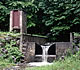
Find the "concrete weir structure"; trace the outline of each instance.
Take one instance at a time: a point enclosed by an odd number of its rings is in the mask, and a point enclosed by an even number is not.
[[[26,22],[27,24],[26,18],[27,20],[25,13],[22,11],[16,10],[12,10],[10,13],[10,32],[13,31],[20,32],[21,36],[20,37],[20,49],[21,51],[24,55],[24,60],[27,62],[35,62],[33,61],[38,62],[43,62],[41,61],[46,62],[44,61],[49,62],[53,62],[53,60],[57,58],[65,55],[68,49],[72,49],[73,48],[72,43],[73,38],[72,37],[72,33],[70,33],[70,42],[53,42],[49,43],[47,42],[47,38],[45,37],[41,37],[33,35],[29,35],[27,34],[27,30],[26,26],[27,28]]]

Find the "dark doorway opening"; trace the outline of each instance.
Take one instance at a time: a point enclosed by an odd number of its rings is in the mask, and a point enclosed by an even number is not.
[[[56,45],[54,44],[52,45],[51,45],[48,51],[48,55],[56,55]]]
[[[35,49],[35,55],[42,55],[42,49],[40,45],[36,44]]]

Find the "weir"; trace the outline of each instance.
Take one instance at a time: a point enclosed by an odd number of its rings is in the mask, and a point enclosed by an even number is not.
[[[29,66],[43,66],[43,65],[51,65],[52,63],[50,63],[48,62],[49,60],[48,60],[48,57],[51,57],[51,56],[49,56],[48,51],[51,52],[49,50],[50,47],[52,47],[52,46],[54,43],[53,44],[49,44],[49,45],[42,45],[37,47],[37,49],[35,51],[37,51],[37,53],[36,53],[36,57],[39,57],[39,60],[41,58],[41,62],[38,61],[37,62],[31,62],[31,63],[29,63]],[[53,46],[54,48],[55,46]],[[40,51],[38,52],[38,51]],[[52,56],[53,56],[53,55]]]
[[[72,33],[70,33],[70,41],[68,42],[56,42],[50,43],[47,41],[47,37],[43,37],[37,36],[31,34],[27,34],[27,24],[26,26],[27,23],[26,18],[27,20],[26,15],[23,11],[16,10],[14,10],[10,12],[10,32],[14,31],[19,32],[20,32],[20,49],[24,56],[24,60],[26,63],[33,62],[39,62],[45,64],[46,63],[47,65],[47,62],[53,62],[53,60],[57,58],[65,55],[68,49],[72,49],[73,48],[72,44],[73,38]]]
[[[49,55],[51,54],[50,53],[57,51],[52,49],[52,48],[56,47],[52,45],[54,45],[54,42],[53,44],[45,45],[41,45],[43,51],[42,58],[42,62],[48,62],[48,57],[54,56],[54,54]],[[51,52],[49,49],[50,47],[52,50]]]

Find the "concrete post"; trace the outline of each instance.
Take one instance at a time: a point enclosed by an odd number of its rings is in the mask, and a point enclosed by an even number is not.
[[[22,11],[16,10],[12,10],[10,13],[10,32],[14,30],[19,30],[19,31],[21,35],[20,42],[20,49],[22,52],[23,43],[24,39],[23,41],[23,35],[26,34],[27,34],[27,30],[26,21],[27,23],[26,19],[27,21],[25,13]]]
[[[20,32],[21,36],[20,43],[20,49],[22,52],[23,42],[24,41],[23,36],[25,34],[27,34],[27,30],[26,23],[26,16],[23,11],[20,11]]]
[[[70,33],[70,41],[72,44],[74,37],[74,35],[71,31]]]
[[[11,11],[10,14],[10,32],[13,30],[12,25],[13,21],[12,23],[13,11]]]

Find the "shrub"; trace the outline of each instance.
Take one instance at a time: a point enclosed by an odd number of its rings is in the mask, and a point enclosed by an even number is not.
[[[11,41],[9,45],[9,43],[6,43],[5,48],[4,52],[5,51],[4,53],[3,51],[3,56],[4,54],[3,58],[8,58],[9,60],[9,62],[15,62],[15,63],[19,62],[21,57],[23,56],[18,47],[17,47],[13,45],[17,42],[14,41]]]
[[[2,47],[0,47],[0,52],[2,56],[0,56],[1,57],[3,57],[3,59],[8,59],[8,61],[12,63],[13,61],[15,63],[20,62],[20,61],[23,56],[24,55],[20,52],[19,48],[20,47],[16,45],[16,41],[14,40],[7,41],[1,40],[0,42],[4,42],[6,44]]]

